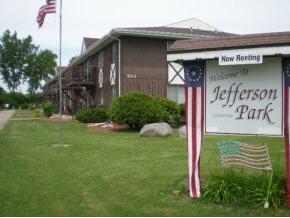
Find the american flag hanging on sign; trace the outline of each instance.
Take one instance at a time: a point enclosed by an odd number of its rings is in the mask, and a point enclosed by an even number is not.
[[[244,143],[237,141],[223,141],[218,143],[218,148],[220,153],[222,166],[226,168],[231,167],[236,165],[246,167],[251,169],[260,170],[268,170],[268,171],[272,170],[272,166],[268,149],[267,145],[263,143],[261,144],[250,144]]]
[[[183,63],[185,75],[185,95],[186,117],[187,142],[188,146],[188,155],[189,177],[189,181],[190,197],[194,198],[198,198],[201,194],[200,192],[201,188],[200,181],[200,154],[201,150],[203,129],[204,119],[204,81],[205,61],[184,61]]]
[[[286,153],[286,164],[287,178],[286,195],[286,199],[287,207],[290,207],[290,140],[289,142],[290,131],[289,127],[290,121],[290,58],[284,58],[283,62],[284,82],[285,85],[284,90],[284,129]]]
[[[46,14],[51,13],[56,13],[56,0],[46,0],[46,4],[40,7],[37,18],[37,22],[39,26],[39,28],[43,25]]]

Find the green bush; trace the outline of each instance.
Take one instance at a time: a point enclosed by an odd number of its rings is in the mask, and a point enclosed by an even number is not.
[[[203,190],[205,198],[216,203],[221,203],[227,205],[259,206],[263,206],[266,200],[268,190],[269,180],[269,175],[260,173],[254,174],[246,174],[242,172],[235,172],[231,170],[227,170],[220,174],[213,174],[211,175],[207,184]],[[285,207],[285,179],[276,175],[273,177],[272,184],[270,190],[268,199],[270,207],[278,208],[281,207]]]
[[[0,109],[2,109],[4,105],[6,96],[6,93],[4,89],[0,86]]]
[[[43,113],[41,110],[37,109],[33,109],[32,112],[35,118],[36,117],[40,117],[44,114]]]
[[[212,174],[210,178],[207,185],[205,186],[204,193],[204,197],[214,202],[215,203],[222,203],[226,205],[237,203],[237,201],[242,199],[244,194],[241,186],[244,186],[239,182],[237,182],[236,178],[233,173],[232,171],[227,171],[223,174]],[[239,180],[242,181],[244,180]]]
[[[160,105],[163,111],[162,116],[163,116],[162,119],[163,121],[168,123],[171,124],[178,124],[180,120],[180,113],[179,108],[177,103],[173,101],[166,98],[160,97],[155,97],[155,102]]]
[[[80,111],[76,114],[76,119],[81,122],[84,123],[94,123],[103,122],[107,121],[108,118],[107,113],[104,109],[100,108],[93,108],[89,109],[85,109]]]
[[[56,113],[57,110],[55,106],[52,102],[48,101],[44,103],[43,108],[43,115],[47,117],[49,117],[53,115],[55,113]]]
[[[186,114],[185,113],[185,105],[186,104],[182,103],[178,105],[181,118],[182,116],[183,118]]]
[[[156,103],[153,97],[145,94],[141,92],[131,92],[116,99],[109,109],[109,116],[110,120],[119,124],[126,124],[132,129],[139,130],[146,124],[163,121],[164,114],[162,109],[160,105]]]

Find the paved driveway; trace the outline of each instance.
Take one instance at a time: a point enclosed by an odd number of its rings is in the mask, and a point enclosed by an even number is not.
[[[3,127],[13,114],[14,114],[15,110],[6,110],[4,111],[0,111],[0,129],[4,128]]]

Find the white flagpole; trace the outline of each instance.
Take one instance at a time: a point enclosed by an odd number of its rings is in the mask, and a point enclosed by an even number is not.
[[[59,71],[59,85],[60,89],[59,104],[60,124],[60,145],[64,144],[63,143],[63,132],[62,115],[62,79],[62,73],[61,69],[62,65],[62,0],[59,0]]]

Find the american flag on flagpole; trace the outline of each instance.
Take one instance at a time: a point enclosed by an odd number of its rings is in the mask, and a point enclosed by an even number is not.
[[[286,157],[286,164],[287,176],[286,195],[286,199],[287,207],[290,207],[290,143],[289,138],[290,134],[290,130],[289,126],[290,122],[290,58],[284,58],[283,62],[284,82],[285,85],[284,90],[284,133],[285,137]]]
[[[198,198],[201,194],[200,173],[200,157],[202,141],[204,118],[204,77],[205,61],[185,61],[183,62],[185,77],[185,95],[186,117],[187,142],[188,146],[189,185],[190,193],[190,197],[194,198]]]
[[[43,25],[46,14],[52,13],[56,13],[56,0],[46,0],[46,4],[40,7],[37,18],[37,22],[39,26],[39,28]]]

